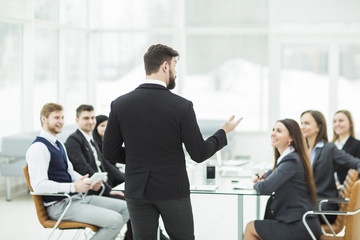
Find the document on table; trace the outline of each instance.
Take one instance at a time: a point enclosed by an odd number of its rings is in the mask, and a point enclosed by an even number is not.
[[[254,183],[250,180],[242,180],[244,181],[240,181],[237,183],[232,185],[233,189],[236,190],[253,190],[253,187]]]
[[[219,186],[213,185],[191,185],[190,188],[191,191],[215,191],[218,187]]]

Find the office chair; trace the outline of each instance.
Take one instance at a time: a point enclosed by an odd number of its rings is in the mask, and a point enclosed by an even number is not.
[[[352,188],[354,184],[359,178],[358,172],[357,171],[353,169],[349,169],[348,173],[344,182],[340,190],[339,191],[339,195],[342,200],[338,201],[333,201],[323,200],[318,204],[321,204],[325,202],[330,202],[340,203],[339,211],[346,211],[348,207],[347,205],[348,203]],[[326,224],[322,224],[323,233],[332,233],[334,236],[340,232],[341,232],[345,225],[346,220],[346,216],[344,215],[338,215],[334,223],[331,224],[327,222]]]
[[[349,201],[347,211],[309,211],[304,214],[302,220],[307,230],[311,236],[313,240],[317,240],[316,239],[308,225],[305,218],[309,215],[320,215],[324,214],[329,215],[346,215],[345,230],[345,236],[330,236],[322,235],[320,240],[360,240],[360,227],[359,229],[360,223],[360,180],[357,180],[354,184],[351,192]]]
[[[28,171],[28,167],[26,164],[23,169],[24,175],[34,201],[37,214],[40,224],[45,228],[53,228],[48,238],[49,239],[51,238],[56,229],[63,230],[72,229],[85,230],[85,228],[89,228],[94,232],[98,232],[98,227],[93,225],[88,224],[79,222],[65,221],[61,221],[71,204],[71,198],[69,194],[65,193],[56,193],[48,194],[44,193],[38,194],[34,193],[32,188],[30,184],[30,179]],[[61,215],[57,221],[49,219],[45,206],[44,207],[42,196],[67,196],[70,200],[64,211]],[[80,231],[77,231],[73,238],[74,240],[79,235]],[[63,231],[62,231],[57,239],[61,237]],[[87,240],[86,230],[84,231],[85,236]]]

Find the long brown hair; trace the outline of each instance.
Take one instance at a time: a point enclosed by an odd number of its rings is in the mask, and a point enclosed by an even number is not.
[[[305,140],[302,134],[299,124],[295,120],[291,119],[285,119],[277,121],[282,123],[288,129],[289,136],[294,140],[289,144],[295,148],[295,150],[300,157],[304,169],[307,186],[311,199],[314,205],[318,204],[317,203],[317,198],[316,187],[314,181],[312,169],[309,156],[308,155],[305,144]],[[278,158],[281,156],[277,148],[274,148],[275,161],[274,168],[276,167]]]
[[[334,118],[335,116],[335,115],[339,113],[343,113],[348,118],[350,125],[349,130],[350,136],[354,137],[355,139],[355,135],[353,119],[351,113],[347,110],[340,110],[338,111],[334,114]],[[334,142],[338,139],[339,135],[335,133],[335,131],[333,128],[333,137],[332,142]]]
[[[316,110],[307,110],[301,114],[301,118],[304,114],[309,113],[313,117],[317,124],[317,126],[319,129],[319,131],[316,137],[315,141],[314,146],[309,146],[308,140],[306,138],[306,144],[308,148],[312,150],[318,142],[322,141],[325,143],[329,142],[328,141],[327,131],[327,127],[325,118],[321,112]]]

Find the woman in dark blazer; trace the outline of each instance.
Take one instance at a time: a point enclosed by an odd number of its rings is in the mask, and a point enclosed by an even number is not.
[[[314,176],[315,183],[317,190],[317,197],[320,199],[338,198],[338,193],[334,177],[335,169],[336,165],[358,170],[360,170],[360,159],[354,157],[337,148],[334,143],[328,143],[326,122],[322,113],[315,110],[309,110],[301,113],[301,129],[306,141]],[[324,204],[322,210],[338,210],[338,204]],[[333,223],[337,217],[333,215],[331,216],[327,216],[329,222]]]
[[[302,217],[304,213],[310,210],[314,210],[316,205],[316,190],[311,169],[310,161],[306,152],[305,142],[299,126],[296,121],[289,119],[285,119],[276,122],[271,135],[271,141],[275,154],[275,159],[274,168],[265,173],[261,173],[255,181],[254,189],[261,194],[271,194],[266,209],[265,219],[252,221],[247,224],[244,236],[244,240],[260,239],[267,240],[286,240],[290,239],[295,240],[308,240],[312,239],[302,222]],[[318,239],[321,234],[320,224],[318,218],[314,216],[311,216],[306,220]]]
[[[360,158],[360,141],[355,138],[354,124],[353,121],[352,116],[350,112],[346,110],[339,110],[334,114],[333,123],[333,141],[338,148],[355,157]],[[336,171],[339,183],[339,184],[343,184],[347,174],[349,168],[336,164]]]

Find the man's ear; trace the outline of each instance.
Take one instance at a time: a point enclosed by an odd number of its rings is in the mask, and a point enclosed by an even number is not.
[[[44,125],[46,118],[46,117],[42,115],[41,117],[41,121],[42,125]]]
[[[166,61],[165,60],[161,66],[163,71],[166,72],[168,70],[169,66],[168,62]]]

